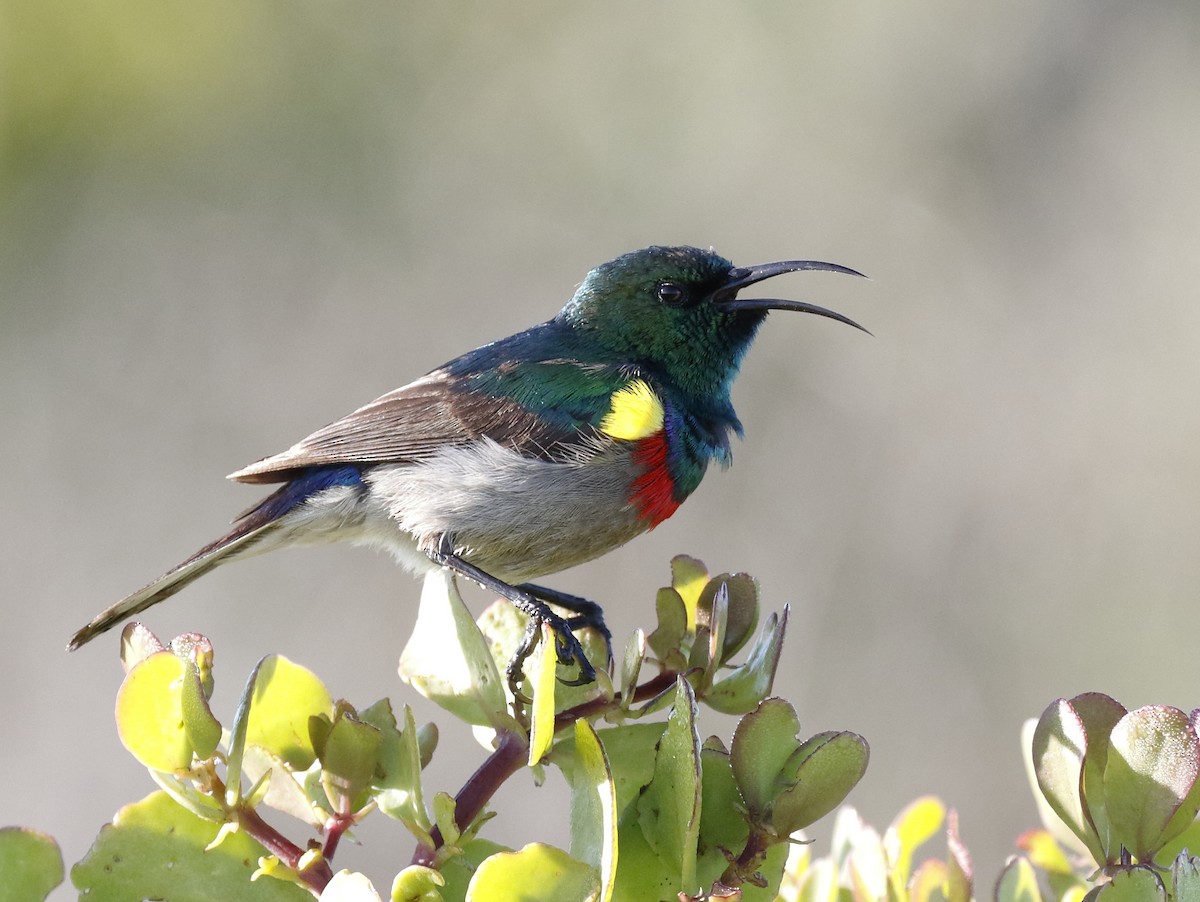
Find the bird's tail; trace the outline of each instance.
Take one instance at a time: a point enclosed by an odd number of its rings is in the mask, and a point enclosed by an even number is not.
[[[74,634],[67,645],[67,650],[71,652],[132,616],[172,596],[189,584],[221,564],[255,551],[265,538],[280,527],[279,515],[292,505],[280,505],[291,486],[285,486],[238,519],[230,531],[198,551],[151,583],[122,599],[97,615],[92,621]]]

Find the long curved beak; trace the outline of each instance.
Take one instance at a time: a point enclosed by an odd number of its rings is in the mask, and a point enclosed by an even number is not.
[[[833,319],[870,334],[864,327],[841,314],[823,307],[805,302],[771,298],[738,298],[737,293],[743,288],[784,273],[812,270],[831,271],[865,278],[862,273],[844,266],[827,262],[802,260],[773,262],[750,267],[736,267],[729,272],[727,283],[714,293],[713,300],[721,309],[733,311],[768,310],[788,310],[811,313]]]

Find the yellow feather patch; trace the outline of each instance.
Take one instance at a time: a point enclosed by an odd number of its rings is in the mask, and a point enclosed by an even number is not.
[[[648,384],[643,379],[635,379],[621,389],[613,393],[610,400],[610,409],[600,423],[600,430],[611,437],[626,440],[638,440],[657,433],[664,427],[664,409],[662,403]]]

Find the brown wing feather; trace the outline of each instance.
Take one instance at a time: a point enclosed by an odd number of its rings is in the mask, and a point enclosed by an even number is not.
[[[548,459],[563,444],[578,435],[545,422],[514,401],[453,391],[443,376],[436,372],[385,395],[317,431],[285,451],[259,461],[231,474],[228,478],[247,483],[268,483],[289,480],[302,468],[327,465],[417,462],[448,446],[465,445],[486,436],[502,444]]]

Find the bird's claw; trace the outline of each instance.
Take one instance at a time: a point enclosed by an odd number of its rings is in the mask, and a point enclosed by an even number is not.
[[[603,609],[596,603],[584,598],[528,583],[516,587],[537,599],[554,605],[572,613],[565,621],[572,633],[583,628],[590,628],[599,634],[605,642],[606,665],[613,663],[612,644],[612,635],[605,622]]]
[[[606,664],[610,664],[614,661],[612,647],[612,635],[601,615],[597,616],[578,615],[567,619],[566,624],[573,634],[577,629],[590,628],[599,634],[605,644]],[[560,661],[564,660],[560,654]]]
[[[565,635],[556,632],[556,651],[558,662],[569,666],[573,662],[577,662],[579,666],[579,674],[572,680],[563,679],[559,681],[567,686],[578,686],[590,684],[595,681],[596,677],[595,669],[587,657],[580,643],[568,625]]]
[[[543,623],[549,626],[554,636],[556,658],[559,663],[569,666],[574,663],[579,666],[579,674],[573,679],[559,679],[562,684],[568,686],[586,685],[595,681],[596,673],[583,648],[573,631],[573,619],[568,621],[552,613],[544,615],[534,615],[530,617],[522,640],[506,668],[507,681],[514,698],[527,703],[533,701],[525,696],[520,687],[524,672],[524,665],[539,640]],[[607,642],[608,638],[606,627],[603,631]]]

